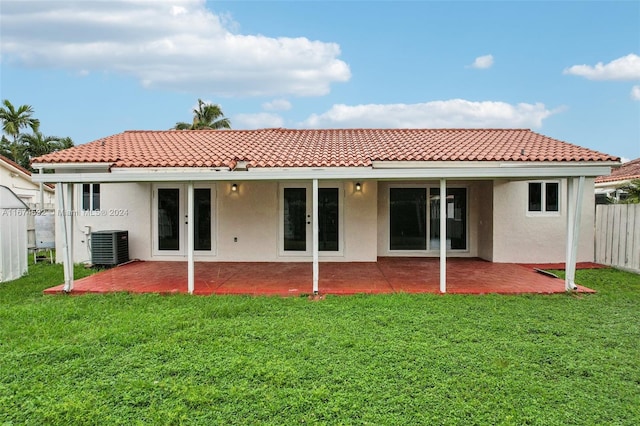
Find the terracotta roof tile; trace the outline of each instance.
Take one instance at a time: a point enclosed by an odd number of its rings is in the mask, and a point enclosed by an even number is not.
[[[616,157],[564,142],[524,129],[337,129],[299,130],[278,128],[254,130],[145,131],[128,131],[34,159],[34,163],[106,162],[115,167],[232,167],[237,160],[247,161],[249,167],[332,167],[343,166],[354,167],[369,166],[375,161],[550,161],[558,162],[577,161],[619,161]]]
[[[0,155],[0,162],[3,162],[8,165],[18,170],[26,175],[26,176],[31,177],[32,173],[27,169],[21,166],[6,156]],[[55,185],[49,183],[45,183],[44,185],[51,189],[55,189]]]
[[[618,168],[612,171],[611,175],[598,177],[595,181],[597,183],[611,182],[618,181],[623,181],[636,179],[640,179],[640,158],[627,162],[623,164]]]

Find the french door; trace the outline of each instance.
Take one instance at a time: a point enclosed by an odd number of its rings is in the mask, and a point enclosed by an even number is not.
[[[280,255],[291,256],[307,256],[312,254],[312,196],[310,184],[286,184],[281,186],[280,191]],[[341,186],[336,186],[319,187],[318,192],[318,228],[319,251],[326,255],[342,255],[342,213],[340,200],[342,191]]]
[[[187,242],[187,186],[183,184],[163,184],[154,186],[153,193],[153,255],[186,255]],[[212,185],[197,185],[194,189],[194,252],[201,255],[210,255],[214,253],[214,211],[215,191]]]

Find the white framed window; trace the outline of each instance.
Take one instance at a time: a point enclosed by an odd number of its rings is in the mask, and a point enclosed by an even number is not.
[[[560,185],[559,181],[534,181],[528,183],[528,201],[527,212],[535,214],[542,213],[559,214],[560,208]]]
[[[93,211],[100,210],[100,184],[82,184],[82,211]]]

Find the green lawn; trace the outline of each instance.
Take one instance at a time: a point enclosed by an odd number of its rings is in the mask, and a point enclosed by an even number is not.
[[[614,270],[578,271],[577,282],[599,291],[596,295],[484,296],[392,295],[328,297],[316,303],[305,298],[171,295],[126,295],[42,296],[42,289],[62,282],[62,267],[40,264],[30,267],[30,276],[0,286],[0,424],[383,424],[514,424],[640,425],[640,276]],[[77,276],[88,273],[78,268]]]

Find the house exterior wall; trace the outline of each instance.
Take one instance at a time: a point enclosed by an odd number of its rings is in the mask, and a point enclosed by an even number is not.
[[[233,193],[230,189],[231,183],[223,183],[216,184],[217,190],[217,251],[215,259],[222,261],[278,261],[278,233],[279,189],[277,182],[238,182],[239,188],[238,193]]]
[[[474,193],[477,198],[476,203],[478,207],[478,229],[477,234],[478,238],[477,247],[477,256],[485,260],[493,261],[493,220],[494,208],[493,181],[483,181],[478,183]]]
[[[462,257],[477,257],[496,262],[544,263],[564,261],[566,238],[566,180],[560,180],[560,213],[547,215],[527,213],[528,181],[491,181],[448,181],[447,186],[467,187],[467,250],[449,251],[449,256]],[[225,261],[311,261],[311,256],[290,256],[281,254],[280,205],[281,183],[265,181],[239,182],[239,192],[231,192],[231,183],[221,182],[211,184],[215,195],[213,218],[214,222],[214,251],[204,257],[196,252],[196,260]],[[129,230],[129,258],[145,260],[186,260],[186,255],[172,256],[159,256],[153,254],[153,185],[149,183],[113,183],[101,185],[101,210],[97,212],[84,212],[80,210],[81,185],[76,185],[74,192],[74,225],[73,238],[75,262],[89,262],[91,258],[89,232],[101,230]],[[319,186],[339,186],[341,190],[342,212],[342,251],[339,256],[320,252],[320,261],[375,261],[378,256],[416,256],[439,257],[438,250],[415,252],[399,252],[389,250],[389,187],[394,186],[439,186],[439,181],[363,181],[361,191],[355,191],[355,182],[321,182]],[[592,179],[586,179],[577,261],[593,261],[594,192]],[[62,247],[62,232],[60,216],[56,216],[57,229],[56,240],[57,247]],[[58,261],[62,260],[62,250],[58,250]],[[311,182],[301,182],[309,187]]]
[[[280,182],[260,182],[238,182],[238,193],[231,193],[229,183],[218,183],[217,188],[218,233],[216,261],[311,261],[311,256],[282,255],[280,248]],[[320,181],[320,187],[341,187],[342,217],[343,222],[341,243],[343,246],[342,255],[332,255],[328,252],[320,252],[321,261],[376,261],[377,219],[375,210],[377,193],[375,181],[363,183],[361,191],[356,193],[353,182],[344,182]],[[302,186],[310,182],[300,182]]]
[[[289,256],[280,254],[280,183],[265,181],[238,182],[238,192],[230,191],[231,183],[221,182],[211,184],[215,198],[213,204],[214,250],[206,256],[195,252],[195,259],[199,261],[311,261],[311,256]],[[129,253],[131,259],[150,260],[186,260],[186,255],[158,255],[153,252],[154,225],[153,214],[153,185],[149,183],[113,183],[101,185],[101,210],[94,212],[80,210],[82,185],[74,185],[73,227],[74,262],[90,262],[91,254],[88,233],[100,230],[129,230]],[[341,187],[342,218],[343,222],[341,243],[343,247],[340,256],[321,251],[321,261],[376,261],[377,227],[376,205],[377,201],[377,183],[373,181],[363,183],[361,192],[355,191],[354,182],[321,182],[320,186],[337,186]],[[56,216],[56,246],[62,248],[62,221]],[[62,250],[57,250],[58,261],[62,261]],[[311,187],[311,182],[302,182],[299,184]]]
[[[40,202],[39,189],[39,184],[32,182],[31,179],[21,173],[16,172],[8,167],[2,162],[0,162],[0,184],[9,188],[24,202],[31,206],[34,206]],[[53,205],[55,201],[55,195],[53,190],[45,189],[44,192],[44,202],[48,208]]]
[[[101,184],[101,210],[95,211],[81,211],[82,185],[74,185],[73,206],[66,208],[72,211],[73,223],[73,240],[74,262],[79,263],[87,263],[91,261],[90,232],[106,230],[126,230],[129,234],[129,257],[148,261],[151,257],[151,230],[150,225],[151,187],[150,183],[111,183],[109,184]],[[58,262],[62,262],[63,232],[61,214],[56,214],[56,254]],[[56,205],[58,213],[61,208]]]
[[[528,214],[528,181],[495,181],[493,187],[493,262],[546,263],[564,262],[566,251],[567,201],[567,181],[563,178],[560,182],[560,212],[556,214]],[[589,178],[585,180],[580,233],[577,257],[577,261],[593,261],[594,253],[594,180]]]

